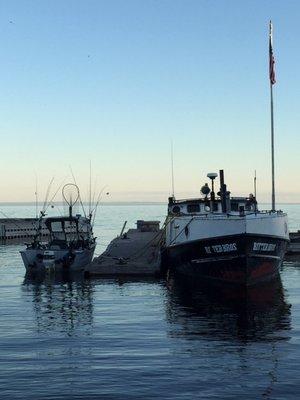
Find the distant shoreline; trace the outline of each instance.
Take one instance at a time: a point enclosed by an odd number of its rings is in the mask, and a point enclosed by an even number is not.
[[[116,201],[114,202],[106,202],[100,203],[100,206],[116,206],[137,205],[167,205],[167,202],[147,201]],[[36,202],[0,202],[0,206],[36,206]],[[279,202],[276,204],[281,205],[300,205],[299,201],[298,203],[292,202]],[[61,202],[54,202],[50,204],[59,206],[63,206],[65,204]],[[266,202],[260,202],[260,205],[270,205],[270,203]],[[38,205],[39,209],[44,203],[39,201]],[[90,205],[86,202],[83,203],[84,207]]]
[[[123,201],[125,202],[120,201],[118,202],[104,202],[99,204],[99,206],[103,206],[108,205],[108,206],[113,205],[165,205],[168,203],[166,202],[161,202],[141,201]],[[0,206],[36,206],[36,202],[0,202]],[[52,202],[51,204],[55,206],[61,206],[65,205],[64,203],[60,202]],[[38,204],[38,208],[39,207],[43,206],[43,202],[39,203]],[[88,207],[89,203],[84,202],[83,205]]]

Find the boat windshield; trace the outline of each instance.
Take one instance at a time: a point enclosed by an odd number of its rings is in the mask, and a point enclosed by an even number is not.
[[[71,221],[65,221],[64,225],[64,229],[66,234],[66,239],[69,241],[74,241],[78,240],[78,238],[77,223],[73,220],[69,220]]]
[[[65,240],[65,233],[63,223],[60,221],[56,221],[51,223],[51,231],[53,239],[58,240]]]
[[[52,240],[57,241],[55,240],[64,241],[73,241],[78,240],[78,221],[74,218],[61,218],[63,219],[55,218],[50,218],[46,220],[46,225],[50,233]]]

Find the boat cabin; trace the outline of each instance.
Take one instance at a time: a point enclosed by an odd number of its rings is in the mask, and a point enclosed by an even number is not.
[[[91,227],[90,222],[87,218],[83,218],[79,216],[74,217],[70,216],[68,217],[50,217],[45,220],[45,224],[50,234],[50,247],[52,248],[56,247],[61,249],[67,247],[71,243],[79,245],[77,246],[83,245],[86,239],[90,236],[91,232]]]
[[[174,197],[170,197],[168,207],[168,215],[192,215],[214,213],[223,213],[222,202],[220,197],[214,199],[214,200],[206,198],[190,199],[181,200],[177,200],[176,201]],[[256,200],[253,195],[249,195],[249,197],[230,197],[227,201],[226,213],[232,213],[230,214],[239,213],[237,214],[246,213],[258,212]]]
[[[246,213],[258,213],[256,198],[251,192],[248,197],[231,197],[224,180],[224,171],[220,169],[220,190],[216,194],[215,191],[214,182],[218,175],[217,173],[208,173],[207,176],[211,181],[211,187],[206,183],[202,186],[200,192],[203,196],[203,198],[176,200],[174,196],[169,197],[168,210],[168,215],[173,216],[184,215],[188,215],[227,214],[225,215],[234,214],[243,215]]]

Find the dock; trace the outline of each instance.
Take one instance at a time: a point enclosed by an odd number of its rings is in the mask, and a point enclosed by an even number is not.
[[[39,220],[35,218],[0,218],[0,242],[5,244],[16,243],[23,243],[25,239],[32,239],[37,233],[37,229],[39,224]],[[45,224],[45,220],[41,220],[40,236],[46,239],[49,237],[49,231]],[[65,227],[67,235],[69,232],[70,234],[75,232],[73,226],[69,226]]]
[[[114,239],[112,241],[104,252],[99,257],[95,257],[92,263],[85,268],[85,276],[115,276],[156,276],[160,275],[160,252],[161,242],[163,238],[163,230],[159,228],[159,221],[145,221],[137,221],[137,229],[130,229],[123,234],[124,226],[120,235]]]
[[[297,254],[300,255],[300,230],[296,231],[298,232],[291,232],[290,235],[290,243],[288,248],[287,255],[293,255]]]
[[[33,238],[36,234],[38,222],[37,218],[0,218],[0,239],[1,241],[22,239],[27,238]],[[41,236],[47,236],[49,232],[47,230],[45,225],[43,224],[41,231]]]

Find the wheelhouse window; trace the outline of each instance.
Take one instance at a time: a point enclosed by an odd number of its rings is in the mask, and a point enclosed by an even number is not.
[[[198,204],[188,204],[187,207],[187,212],[190,213],[199,213],[200,211],[200,205]]]
[[[64,231],[62,222],[58,221],[56,222],[52,222],[51,225],[51,229],[53,237],[53,239],[55,239],[59,240],[64,239]]]

